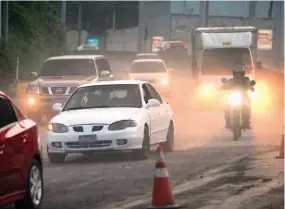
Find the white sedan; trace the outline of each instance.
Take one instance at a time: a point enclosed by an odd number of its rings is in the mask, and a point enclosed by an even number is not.
[[[174,125],[172,117],[173,113],[169,104],[163,101],[158,93],[150,83],[136,80],[106,81],[83,85],[78,88],[71,96],[63,107],[60,103],[53,104],[53,111],[61,112],[51,120],[48,125],[47,138],[47,150],[48,156],[51,162],[63,162],[68,153],[81,153],[85,154],[94,153],[100,151],[131,151],[137,154],[141,158],[146,159],[151,145],[160,144],[164,145],[164,150],[169,152],[173,151],[174,143]]]

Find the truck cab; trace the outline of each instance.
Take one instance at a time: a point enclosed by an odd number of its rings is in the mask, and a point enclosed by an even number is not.
[[[195,85],[195,97],[194,99],[200,103],[205,104],[216,103],[219,98],[219,89],[221,85],[221,78],[224,77],[228,79],[232,77],[232,71],[235,66],[242,65],[246,70],[246,75],[251,79],[255,79],[255,71],[257,59],[257,29],[254,27],[217,27],[213,28],[197,28],[192,34],[192,73]]]

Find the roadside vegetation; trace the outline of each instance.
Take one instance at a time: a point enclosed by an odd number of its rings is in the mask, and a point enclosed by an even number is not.
[[[5,85],[5,83],[10,82],[15,76],[17,57],[19,57],[20,67],[20,79],[26,79],[31,71],[38,71],[41,64],[47,57],[64,53],[65,49],[65,35],[64,28],[60,21],[60,7],[58,2],[36,1],[24,2],[26,1],[9,1],[9,28],[8,43],[1,42],[0,57],[0,88]]]

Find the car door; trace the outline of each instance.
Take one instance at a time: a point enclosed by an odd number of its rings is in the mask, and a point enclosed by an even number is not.
[[[150,83],[146,84],[152,96],[152,98],[157,99],[159,102],[160,100],[161,105],[157,107],[158,121],[159,119],[158,126],[158,130],[157,128],[158,133],[157,133],[159,140],[159,142],[164,141],[165,141],[167,134],[169,123],[170,122],[169,117],[168,108],[168,104],[164,102],[159,94],[156,90]]]
[[[22,182],[22,171],[24,163],[24,154],[23,131],[24,129],[20,126],[17,115],[10,101],[5,98],[0,96],[0,115],[1,113],[0,122],[0,186],[1,184],[0,197],[5,196],[20,190],[22,190],[25,188],[21,188]]]
[[[147,110],[148,115],[149,113],[150,121],[150,133],[151,137],[150,142],[152,144],[158,143],[159,139],[158,133],[159,127],[159,116],[158,114],[159,112],[157,107],[148,107]],[[152,97],[150,93],[148,88],[147,88],[146,84],[143,84],[142,87],[143,92],[143,96],[145,104],[147,104],[149,99],[152,99]]]

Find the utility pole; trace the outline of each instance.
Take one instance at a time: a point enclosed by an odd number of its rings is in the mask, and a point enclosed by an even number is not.
[[[2,1],[0,1],[0,44],[2,41],[2,26],[3,22],[2,13]]]
[[[143,44],[144,34],[143,36],[145,29],[144,8],[145,4],[144,6],[145,2],[143,1],[139,1],[139,19],[138,36],[138,52],[142,52],[144,47],[143,48]]]
[[[200,27],[206,27],[208,26],[208,22],[209,6],[209,1],[207,0],[205,1],[200,1]]]
[[[8,1],[4,1],[2,2],[3,4],[3,21],[1,22],[3,25],[3,38],[4,44],[7,44],[8,40],[8,29],[9,31],[8,23],[9,25],[8,18]]]
[[[249,12],[248,17],[249,15],[249,22],[248,20],[249,25],[253,26],[257,25],[255,24],[256,20],[255,22],[256,18],[256,9],[257,1],[249,1]]]
[[[81,39],[82,25],[82,4],[83,3],[79,2],[78,19],[78,46],[82,45],[81,44]]]
[[[66,8],[67,4],[66,0],[62,0],[61,3],[61,23],[64,25],[66,21]]]
[[[116,11],[114,11],[113,13],[112,26],[114,32],[116,29]]]

